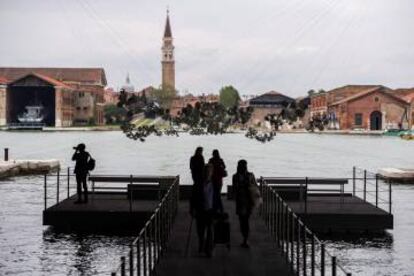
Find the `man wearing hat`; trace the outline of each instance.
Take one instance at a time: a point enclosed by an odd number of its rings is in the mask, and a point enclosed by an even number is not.
[[[89,170],[88,169],[88,160],[89,162],[90,154],[84,149],[86,148],[85,144],[82,143],[75,147],[74,146],[75,152],[72,157],[72,161],[76,161],[74,172],[76,176],[77,188],[77,193],[78,199],[74,202],[77,204],[84,202],[87,203],[88,201],[87,176]],[[84,201],[82,201],[82,188],[83,186],[84,194]]]

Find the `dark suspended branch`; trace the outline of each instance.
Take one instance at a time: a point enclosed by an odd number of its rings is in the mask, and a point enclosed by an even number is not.
[[[179,136],[179,132],[185,132],[191,135],[216,135],[228,133],[235,128],[244,129],[251,118],[253,111],[253,107],[241,107],[237,106],[227,107],[218,102],[197,102],[194,106],[188,105],[178,112],[177,116],[172,116],[169,109],[164,108],[158,105],[156,101],[150,101],[145,96],[141,97],[133,96],[133,98],[127,96],[126,92],[121,92],[119,106],[123,107],[128,112],[127,120],[122,124],[121,128],[128,138],[144,142],[146,138],[152,135],[157,136],[167,135],[168,136]],[[271,126],[269,130],[259,131],[254,128],[249,128],[245,135],[248,138],[253,139],[264,143],[273,140],[281,126],[286,122],[290,123],[294,122],[299,118],[303,117],[304,111],[301,106],[294,104],[289,106],[282,108],[280,112],[269,114],[264,118]],[[152,125],[138,126],[131,123],[134,117],[138,113],[144,113],[145,117],[150,118],[160,118],[166,123],[163,127]]]

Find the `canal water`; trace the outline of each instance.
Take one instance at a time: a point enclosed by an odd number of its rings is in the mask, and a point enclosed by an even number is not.
[[[61,160],[63,166],[73,166],[71,161],[72,147],[83,141],[92,155],[97,161],[96,173],[121,174],[129,174],[180,175],[182,184],[191,183],[188,165],[189,159],[196,147],[200,145],[205,149],[204,156],[208,159],[213,149],[219,149],[228,169],[229,176],[235,172],[237,160],[243,158],[248,161],[250,170],[257,176],[302,176],[325,177],[352,177],[352,166],[358,166],[375,172],[380,167],[414,167],[414,142],[392,137],[357,136],[305,134],[280,134],[271,142],[264,144],[246,138],[242,135],[234,134],[219,136],[211,136],[151,137],[144,143],[127,139],[121,132],[80,132],[24,133],[0,132],[0,147],[10,147],[10,157],[18,159],[44,159],[55,158]],[[128,236],[110,236],[98,234],[76,234],[60,233],[42,225],[43,195],[43,182],[41,177],[23,177],[0,181],[0,275],[107,275],[118,263],[119,254],[124,253],[132,237]],[[331,241],[327,236],[328,248],[338,256],[341,264],[356,275],[414,275],[414,185],[393,185],[393,210],[395,223],[393,231],[387,231],[386,235],[345,237]],[[224,181],[230,181],[230,176]]]

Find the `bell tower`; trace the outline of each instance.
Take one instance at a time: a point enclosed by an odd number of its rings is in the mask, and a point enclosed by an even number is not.
[[[175,91],[175,66],[174,51],[173,40],[170,23],[169,16],[169,10],[167,10],[167,15],[166,22],[163,39],[162,52],[161,65],[162,63],[162,89],[170,89]]]

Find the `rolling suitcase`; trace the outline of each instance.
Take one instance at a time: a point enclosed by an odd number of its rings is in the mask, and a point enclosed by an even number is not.
[[[214,246],[219,244],[224,245],[229,249],[230,249],[230,228],[229,217],[227,213],[220,213],[222,214],[218,214],[214,222],[213,231],[213,236]]]

